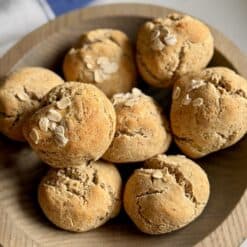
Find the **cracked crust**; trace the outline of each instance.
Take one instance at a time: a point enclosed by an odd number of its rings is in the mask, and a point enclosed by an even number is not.
[[[19,141],[26,141],[22,133],[22,128],[26,121],[27,117],[40,107],[40,102],[43,96],[54,87],[64,82],[60,77],[53,72],[47,69],[39,67],[27,67],[20,69],[9,75],[1,85],[0,88],[0,131],[11,139]]]
[[[120,210],[121,202],[121,188],[122,184],[120,174],[113,164],[100,161],[96,162],[90,162],[86,167],[84,164],[75,168],[54,169],[50,169],[47,175],[42,180],[39,187],[38,194],[39,203],[47,218],[57,226],[63,229],[76,232],[84,232],[99,227],[118,214]]]
[[[191,222],[201,214],[207,203],[210,191],[209,182],[206,174],[197,164],[183,156],[177,155],[168,156],[164,155],[159,155],[150,159],[145,162],[145,168],[137,169],[128,180],[124,192],[124,207],[127,213],[139,229],[144,232],[150,234],[162,234],[182,228]],[[158,172],[162,174],[158,178],[153,175]]]
[[[174,135],[175,142],[186,155],[192,158],[199,158],[211,153],[228,147],[239,141],[245,134],[247,130],[247,81],[229,69],[221,67],[215,67],[206,69],[198,73],[185,76],[175,82],[174,88],[178,87],[182,90],[178,99],[173,99],[171,109],[171,128]],[[192,100],[196,98],[203,98],[203,105],[195,107],[193,104],[185,105],[182,104],[183,99],[188,92]],[[203,80],[205,85],[190,92],[188,90],[192,80]]]
[[[65,57],[63,67],[65,78],[69,81],[79,81],[85,83],[91,83],[95,85],[99,88],[109,97],[116,93],[127,92],[133,87],[135,86],[136,80],[136,70],[133,52],[129,39],[123,32],[111,29],[97,29],[83,34],[78,45],[73,48],[73,52],[69,51]],[[88,68],[84,60],[85,56],[90,56],[94,62],[100,57],[106,57],[117,63],[118,67],[117,72],[113,73],[106,79],[102,82],[96,82],[94,76],[94,68]]]
[[[207,26],[201,22],[189,16],[175,14],[171,14],[164,18],[158,18],[145,23],[139,30],[137,38],[137,56],[136,56],[138,68],[144,80],[151,85],[158,87],[167,87],[172,86],[174,79],[180,77],[180,76],[189,72],[195,72],[200,70],[207,66],[213,55],[214,45],[212,34]],[[165,29],[176,36],[176,43],[173,45],[165,45],[161,51],[155,51],[151,48],[150,41],[151,32],[150,27],[150,23],[154,24],[154,28]],[[177,19],[173,18],[174,15],[181,17]]]
[[[163,153],[168,149],[171,142],[171,136],[169,132],[168,122],[162,112],[161,109],[151,97],[142,94],[136,101],[131,104],[120,102],[114,105],[115,107],[117,118],[116,130],[114,138],[109,148],[104,155],[103,159],[116,163],[126,163],[143,161],[157,154]]]
[[[105,152],[109,146],[113,138],[115,132],[116,116],[112,103],[108,99],[99,89],[92,85],[75,82],[67,82],[62,85],[57,87],[50,91],[44,99],[42,105],[43,107],[34,113],[26,123],[23,130],[25,136],[30,145],[43,161],[53,167],[70,167],[79,165],[83,162],[87,163],[92,160],[98,160]],[[58,145],[55,133],[49,130],[47,131],[39,129],[39,123],[40,119],[46,117],[51,109],[56,111],[61,115],[61,119],[57,126],[63,126],[64,130],[64,136],[68,141],[63,145]],[[59,110],[56,103],[65,98],[69,98],[71,103],[67,108]],[[33,129],[36,129],[39,137],[38,143],[36,145],[30,134]]]

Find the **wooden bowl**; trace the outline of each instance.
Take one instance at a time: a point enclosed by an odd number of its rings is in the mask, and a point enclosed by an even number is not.
[[[123,212],[115,219],[103,226],[90,232],[78,234],[60,230],[49,223],[39,208],[36,197],[37,186],[47,167],[41,163],[27,145],[11,141],[0,135],[0,242],[4,247],[55,246],[88,246],[136,246],[142,244],[146,246],[190,246],[194,245],[201,246],[238,246],[247,236],[247,218],[246,214],[247,206],[247,139],[245,138],[232,147],[208,156],[198,161],[208,173],[211,184],[211,196],[207,207],[201,217],[188,226],[178,231],[169,234],[158,236],[149,236],[139,232]],[[0,61],[0,78],[4,77],[11,71],[24,65],[43,66],[54,69],[61,73],[61,64],[65,52],[77,39],[83,32],[92,29],[105,27],[122,29],[134,40],[139,26],[148,19],[157,16],[163,16],[174,10],[162,7],[147,5],[125,4],[119,4],[82,9],[56,19],[28,35],[6,54]],[[215,39],[216,50],[211,65],[221,65],[233,68],[247,78],[247,59],[231,42],[220,33],[212,28]]]

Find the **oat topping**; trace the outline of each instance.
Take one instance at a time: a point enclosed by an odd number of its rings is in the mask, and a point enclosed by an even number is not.
[[[199,97],[197,98],[192,101],[192,105],[196,107],[197,106],[201,106],[202,105],[204,101],[202,100],[204,99]]]
[[[116,72],[117,72],[118,68],[118,64],[114,62],[110,63],[107,63],[103,65],[101,65],[101,67],[104,73],[108,74],[112,74]]]
[[[166,45],[171,46],[175,45],[177,42],[176,36],[171,34],[168,35],[164,37],[164,41]]]
[[[29,101],[30,98],[29,97],[25,92],[21,91],[16,94],[16,95],[18,99],[25,102],[25,101]]]
[[[55,133],[55,141],[56,141],[58,145],[63,146],[65,146],[68,142],[68,138],[66,138],[63,134],[57,133]]]
[[[61,95],[62,94],[66,93],[66,89],[65,88],[61,88],[60,91]]]
[[[61,121],[62,117],[62,115],[57,111],[53,109],[51,109],[48,111],[47,118],[51,121],[57,122]]]
[[[152,178],[159,179],[163,178],[163,173],[159,170],[155,170],[152,174]]]
[[[114,106],[121,103],[125,105],[126,106],[133,106],[139,99],[143,94],[140,89],[134,88],[133,87],[131,94],[130,92],[126,93],[122,93],[116,94],[113,96],[112,101]]]
[[[87,55],[83,57],[83,59],[85,63],[87,68],[91,70],[92,69],[94,68],[94,62],[93,58],[89,55]]]
[[[219,74],[213,73],[211,76],[211,80],[212,82],[216,82],[220,81],[221,77]]]
[[[64,135],[65,131],[64,127],[60,125],[58,126],[54,129],[54,133],[60,135],[58,134],[63,135]]]
[[[98,69],[94,71],[94,78],[95,82],[100,83],[101,83],[108,77],[102,72],[103,71]]]
[[[203,81],[205,80],[198,79],[200,80],[192,79],[191,81],[191,85],[189,89],[189,91],[191,91],[195,89],[197,89],[201,87],[206,85],[207,84]]]
[[[57,107],[62,110],[62,109],[66,109],[67,107],[71,105],[71,101],[69,97],[65,97],[63,98],[59,101],[56,103]]]
[[[39,140],[39,136],[38,131],[34,128],[33,128],[30,133],[30,135],[29,135],[32,141],[36,144],[38,144]]]
[[[180,95],[181,91],[181,88],[177,86],[174,90],[172,97],[174,100],[178,99]]]
[[[61,146],[65,146],[69,140],[65,136],[65,121],[66,120],[62,119],[62,115],[57,111],[53,109],[50,109],[47,114],[46,117],[41,117],[39,121],[39,128],[44,131],[51,131],[57,144]],[[67,107],[67,106],[71,104],[71,100],[67,97],[63,97],[60,101],[57,102],[57,107],[61,109],[63,109]],[[31,133],[30,132],[30,136],[35,143],[37,144],[39,139],[37,130],[33,129]]]
[[[152,30],[150,34],[151,48],[156,51],[161,51],[166,46],[172,46],[176,44],[177,43],[177,39],[175,35],[170,33],[166,26],[160,25],[162,24],[157,24],[157,26]]]
[[[48,128],[50,131],[54,131],[57,125],[55,122],[49,122],[49,124]]]
[[[65,170],[63,169],[59,169],[57,172],[58,177],[59,176],[63,176],[65,174]]]
[[[117,63],[113,61],[110,61],[108,57],[103,56],[98,58],[97,59],[96,63],[98,67],[93,71],[94,75],[94,78],[95,82],[100,83],[101,83],[107,79],[108,79],[110,75],[115,73],[119,70],[117,69],[119,68]]]
[[[95,60],[92,56],[88,55],[87,55],[83,57],[83,59],[87,68],[88,69],[93,73],[94,81],[98,83],[102,83],[104,81],[109,78],[110,74],[116,73],[117,72],[119,68],[118,64],[114,61],[110,61],[110,60],[108,57],[104,56],[99,57]]]
[[[97,63],[102,71],[104,72],[102,73],[111,74],[117,72],[118,68],[118,64],[116,62],[112,62],[106,57],[100,57],[97,59]]]
[[[49,123],[49,119],[46,117],[41,117],[39,121],[39,126],[40,130],[47,132],[48,131]]]
[[[186,94],[185,98],[182,100],[182,104],[185,105],[189,105],[190,104],[192,99],[191,99],[189,94]]]
[[[92,56],[89,55],[83,56],[83,60],[87,69],[91,72],[93,73],[94,82],[101,83],[109,78],[111,74],[113,74],[117,72],[119,68],[118,64],[114,61],[110,61],[110,60],[108,57],[104,56],[99,57],[95,60]]]

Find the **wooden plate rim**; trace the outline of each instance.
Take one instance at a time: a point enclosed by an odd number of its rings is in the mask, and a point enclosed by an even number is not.
[[[164,7],[146,4],[109,4],[101,6],[95,6],[77,10],[59,17],[52,21],[51,21],[37,29],[27,35],[7,52],[0,60],[0,77],[2,77],[10,72],[12,67],[14,67],[23,56],[31,49],[41,42],[46,39],[46,37],[60,31],[64,28],[73,25],[76,19],[78,21],[89,20],[95,18],[110,16],[136,16],[149,18],[156,16],[161,16],[164,10],[172,12],[174,11],[181,12],[179,11]],[[247,188],[246,188],[239,202],[225,220],[211,233],[195,246],[210,246],[207,244],[213,244],[213,246],[217,246],[214,238],[221,239],[227,244],[227,241],[218,236],[227,233],[230,235],[236,234],[236,224],[240,224],[242,229],[244,229],[239,236],[238,242],[243,241],[247,236],[247,217],[240,215],[247,211]],[[216,49],[220,51],[232,64],[237,71],[244,76],[247,77],[247,58],[245,54],[220,32],[214,28],[210,27],[214,35],[216,44]],[[0,204],[0,211],[1,215],[0,220],[0,225],[4,225],[7,217],[6,213]],[[30,239],[30,243],[32,246],[38,244],[33,241],[35,240]],[[232,50],[228,50],[230,46]],[[0,238],[1,243],[3,239]],[[231,224],[233,221],[235,224]]]

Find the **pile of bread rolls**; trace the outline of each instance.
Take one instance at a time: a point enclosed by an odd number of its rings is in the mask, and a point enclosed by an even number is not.
[[[184,227],[200,215],[208,202],[210,191],[209,181],[204,170],[191,159],[197,159],[235,144],[247,133],[247,81],[230,69],[223,67],[206,68],[214,53],[214,43],[212,34],[206,25],[190,16],[173,13],[166,17],[153,19],[143,24],[138,31],[135,50],[126,34],[119,30],[107,29],[98,29],[84,33],[74,47],[67,52],[63,64],[64,80],[52,71],[44,68],[36,67],[21,68],[9,75],[0,87],[0,129],[3,134],[16,141],[27,141],[42,161],[51,167],[47,174],[40,183],[38,190],[39,204],[47,218],[57,226],[68,231],[81,232],[88,231],[102,225],[110,219],[118,215],[122,205],[130,218],[141,231],[150,234],[164,234]],[[172,89],[170,115],[166,115],[161,107],[152,96],[141,91],[143,82],[154,88]],[[127,181],[122,181],[121,176],[116,166],[123,167],[132,162],[133,172]],[[172,141],[178,146],[182,153],[175,155],[166,155]],[[162,102],[169,102],[169,97],[162,97]],[[139,74],[145,82],[139,80]]]

